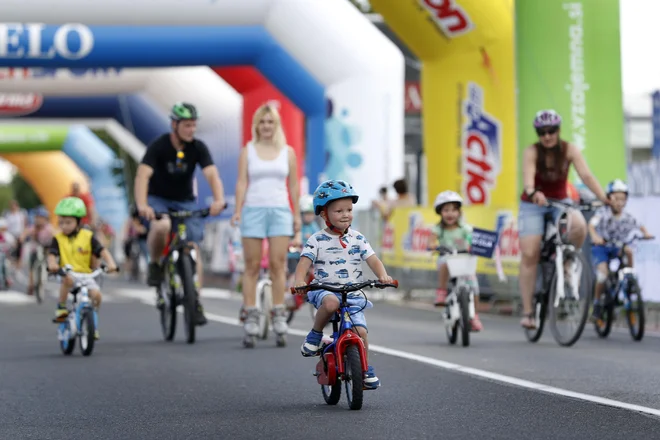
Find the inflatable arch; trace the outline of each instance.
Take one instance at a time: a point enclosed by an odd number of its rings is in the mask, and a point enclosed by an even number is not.
[[[371,5],[381,14],[387,23],[423,62],[421,81],[423,108],[424,149],[427,162],[427,203],[431,204],[440,191],[451,189],[462,193],[467,203],[475,205],[493,205],[502,208],[516,206],[517,170],[515,111],[513,17],[513,0],[412,0],[406,1],[370,0]]]
[[[46,207],[52,212],[60,199],[70,193],[72,182],[79,182],[83,191],[90,191],[95,200],[99,215],[117,231],[121,229],[128,216],[127,198],[124,190],[118,186],[113,173],[116,157],[113,151],[86,127],[81,125],[66,127],[55,126],[1,125],[0,130],[0,149],[1,157],[16,166],[23,177],[31,185]]]
[[[39,93],[44,96],[40,107],[21,119],[48,118],[63,118],[86,119],[92,118],[115,119],[144,144],[148,144],[169,129],[168,113],[172,103],[181,100],[188,100],[196,104],[203,116],[198,125],[198,136],[206,142],[225,182],[225,188],[228,195],[233,194],[233,186],[236,179],[236,165],[241,143],[241,99],[239,94],[207,67],[188,67],[184,68],[140,69],[59,69],[52,68],[5,69],[3,81],[0,81],[0,91],[8,93]],[[198,177],[199,196],[202,202],[212,194],[204,177]],[[140,161],[141,155],[135,159]]]
[[[348,2],[327,2],[255,0],[240,6],[233,0],[200,1],[165,0],[158,2],[156,11],[152,0],[119,0],[104,4],[91,3],[85,0],[62,0],[53,9],[50,0],[5,0],[0,5],[0,12],[5,22],[1,31],[7,33],[6,46],[0,53],[0,67],[145,67],[210,65],[215,66],[253,65],[307,115],[307,149],[316,153],[307,155],[307,171],[312,184],[333,173],[352,180],[364,196],[360,201],[365,204],[377,196],[380,185],[401,175],[403,171],[403,81],[404,61],[400,51]],[[326,166],[323,152],[330,152],[331,166]],[[144,27],[129,26],[136,22]],[[338,32],[345,28],[352,32]]]

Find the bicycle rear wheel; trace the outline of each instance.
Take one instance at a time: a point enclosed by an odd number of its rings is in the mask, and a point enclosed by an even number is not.
[[[614,300],[607,300],[606,304],[603,307],[602,313],[602,317],[594,322],[594,326],[595,330],[599,337],[606,338],[610,334],[614,319],[615,308],[615,304]]]
[[[160,318],[161,328],[165,341],[173,341],[176,332],[177,316],[177,302],[176,293],[171,284],[169,273],[170,272],[166,271],[163,283],[157,288],[157,292],[163,302],[163,306],[159,308],[160,312]]]
[[[626,310],[626,316],[631,336],[634,341],[640,341],[643,339],[645,328],[645,312],[644,305],[638,281],[634,278],[628,280],[628,290],[626,293],[628,296],[629,304]]]
[[[88,356],[92,354],[94,348],[95,340],[95,331],[96,329],[94,321],[93,312],[90,308],[90,310],[83,311],[81,318],[80,331],[80,349],[83,356]]]
[[[564,298],[559,300],[558,304],[555,308],[555,300],[557,296],[557,273],[554,274],[551,285],[549,303],[549,312],[550,328],[557,343],[563,346],[572,346],[580,338],[587,321],[593,293],[591,271],[581,252],[573,250],[564,250],[564,261],[568,268],[565,272]],[[574,280],[578,283],[577,289],[572,289]],[[577,297],[574,296],[577,291]]]

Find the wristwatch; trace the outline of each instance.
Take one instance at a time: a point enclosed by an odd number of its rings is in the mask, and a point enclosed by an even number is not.
[[[525,192],[528,198],[531,200],[536,193],[537,191],[536,189],[532,188],[530,192],[530,189],[526,189]]]

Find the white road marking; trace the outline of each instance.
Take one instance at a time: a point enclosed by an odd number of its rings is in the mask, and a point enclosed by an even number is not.
[[[638,412],[655,416],[660,416],[660,409],[652,408],[587,394],[550,386],[514,377],[444,361],[437,359],[408,352],[378,345],[370,344],[370,351],[433,366],[447,370],[461,373],[493,381],[550,394],[577,399],[606,406]],[[205,313],[208,320],[225,324],[242,327],[243,325],[238,318],[209,313]],[[290,328],[289,334],[303,337],[307,336],[308,332]],[[140,301],[147,305],[154,306],[154,298],[148,299],[141,295]]]
[[[6,291],[0,291],[0,303],[7,304],[17,305],[22,304],[36,303],[36,299],[32,296],[27,296],[25,292],[21,292],[12,290],[8,290]]]

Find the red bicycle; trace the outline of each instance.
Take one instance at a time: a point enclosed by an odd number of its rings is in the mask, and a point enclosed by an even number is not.
[[[331,320],[333,327],[332,341],[324,342],[318,354],[321,358],[317,364],[315,374],[320,385],[325,402],[330,405],[335,405],[339,402],[341,395],[341,382],[345,382],[346,394],[350,410],[360,410],[363,404],[364,376],[368,368],[366,351],[362,339],[354,328],[351,315],[362,310],[351,312],[351,307],[348,303],[347,296],[350,292],[361,291],[365,288],[397,288],[399,282],[395,280],[392,284],[381,283],[374,280],[340,286],[318,283],[314,283],[299,287],[292,287],[290,292],[300,294],[313,290],[325,290],[341,294],[340,308],[333,316]],[[366,293],[362,292],[365,298],[364,308],[367,303]]]

